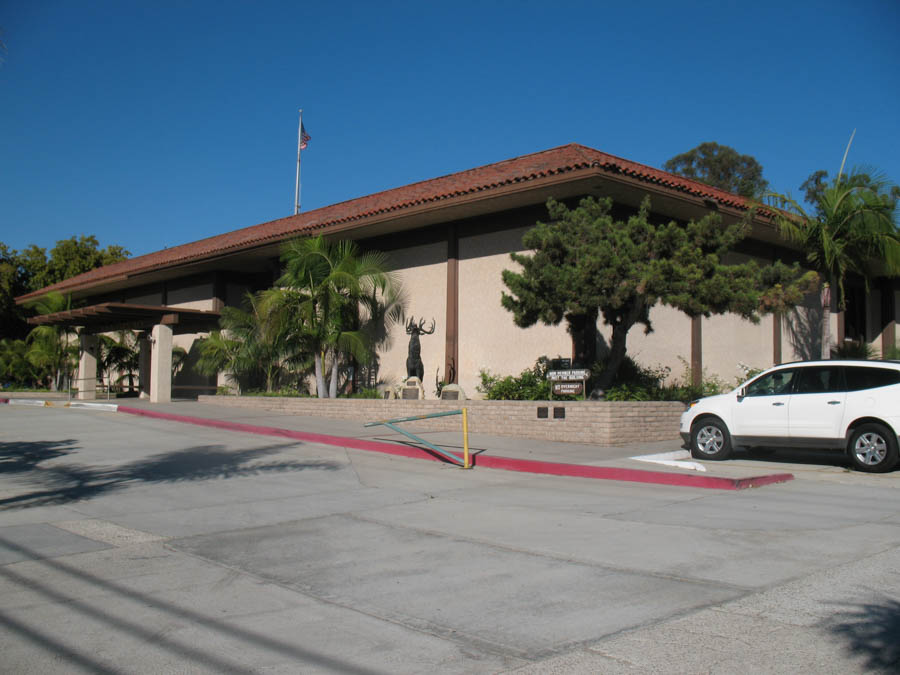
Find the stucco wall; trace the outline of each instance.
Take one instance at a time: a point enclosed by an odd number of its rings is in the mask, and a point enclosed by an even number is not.
[[[509,256],[510,251],[522,251],[521,238],[528,228],[523,227],[499,232],[463,238],[459,239],[459,349],[458,382],[470,398],[480,397],[475,387],[480,383],[479,370],[487,369],[496,374],[518,374],[524,369],[532,366],[538,357],[571,356],[571,342],[564,325],[546,326],[540,323],[525,330],[514,325],[512,314],[501,306],[501,295],[505,287],[500,276],[504,269],[515,269],[519,267]]]
[[[435,376],[438,368],[443,376],[446,332],[446,243],[434,243],[397,250],[390,253],[390,264],[397,274],[407,296],[406,315],[416,320],[425,319],[425,329],[430,328],[433,317],[436,326],[434,334],[420,336],[421,353],[424,369],[423,383],[427,397],[435,397]],[[396,325],[391,332],[391,344],[380,352],[379,381],[392,386],[401,383],[406,376],[406,364],[409,340],[404,325]]]
[[[651,308],[650,317],[653,332],[645,334],[643,325],[638,325],[632,328],[627,337],[627,352],[630,358],[642,366],[649,368],[666,367],[671,369],[669,381],[683,379],[684,362],[690,363],[691,347],[691,321],[685,314],[659,305]],[[604,342],[604,347],[608,349],[611,337],[611,328],[603,323],[602,316],[598,322],[598,330]]]
[[[518,267],[509,257],[510,251],[525,252],[520,241],[530,224],[504,230],[459,238],[459,343],[458,382],[470,398],[478,398],[479,371],[485,368],[498,375],[515,375],[532,365],[539,356],[571,356],[571,340],[563,324],[555,326],[536,325],[525,330],[514,325],[511,314],[499,303],[504,289],[501,271]],[[437,320],[436,334],[422,337],[422,354],[425,367],[424,385],[427,398],[434,398],[434,380],[438,369],[443,374],[446,324],[446,242],[441,242],[391,251],[391,263],[399,273],[408,297],[407,314]],[[773,316],[763,316],[758,325],[735,315],[720,315],[702,319],[703,365],[706,377],[717,377],[729,386],[742,377],[740,363],[752,368],[768,368],[774,363]],[[691,360],[691,320],[684,313],[659,304],[650,310],[653,332],[644,335],[643,326],[635,326],[628,334],[628,355],[641,365],[649,368],[669,367],[669,381],[684,380]],[[782,362],[818,356],[817,337],[821,311],[817,306],[819,294],[810,294],[803,307],[791,312],[782,329]],[[393,330],[393,345],[382,353],[380,380],[394,385],[405,377],[408,337],[400,325]],[[600,319],[598,330],[608,348],[611,331]],[[832,317],[832,340],[837,336],[837,316]],[[733,256],[731,262],[743,262],[747,256]]]
[[[759,369],[767,368],[773,365],[774,344],[773,339],[773,319],[770,315],[762,317],[757,325],[736,315],[719,315],[702,319],[703,357],[704,371],[710,375],[714,374],[728,386],[736,386],[739,379],[744,380],[738,364],[744,364],[752,368]]]

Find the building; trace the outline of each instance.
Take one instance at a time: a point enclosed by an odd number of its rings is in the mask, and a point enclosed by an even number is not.
[[[124,328],[142,331],[142,384],[152,401],[166,401],[171,395],[171,343],[190,349],[196,338],[215,327],[221,308],[239,304],[244,293],[270,287],[279,274],[280,246],[294,236],[318,235],[357,240],[362,247],[386,250],[408,293],[407,315],[435,320],[436,332],[421,339],[426,392],[433,392],[432,378],[451,378],[472,397],[482,368],[507,375],[520,372],[541,356],[570,356],[573,347],[563,325],[518,329],[500,303],[502,270],[513,265],[508,253],[522,250],[521,237],[537,220],[546,219],[546,199],[570,200],[589,195],[611,197],[619,209],[634,209],[649,194],[655,216],[684,221],[698,218],[715,209],[726,223],[743,217],[751,206],[746,199],[678,176],[576,144],[571,144],[393,189],[141,256],[91,271],[17,299],[20,304],[54,290],[71,295],[81,308],[36,319],[41,322],[82,327],[81,396],[90,397],[97,333]],[[647,336],[636,330],[629,334],[628,353],[645,366],[668,365],[679,376],[687,365],[731,382],[739,375],[738,362],[759,368],[816,354],[817,299],[811,297],[807,305],[780,321],[769,315],[756,325],[732,315],[693,320],[669,308],[655,307],[650,315],[656,330]],[[895,345],[896,288],[886,281],[866,295],[851,285],[852,313],[834,315],[832,327],[836,339],[861,338],[881,348]],[[734,254],[735,259],[796,260],[798,255],[781,240],[771,222],[759,216],[753,223],[752,234]],[[405,376],[407,340],[402,325],[381,355],[380,378],[397,383]],[[186,373],[178,386],[200,388],[211,385]]]

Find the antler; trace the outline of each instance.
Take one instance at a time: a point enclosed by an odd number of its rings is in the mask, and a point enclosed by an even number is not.
[[[406,332],[409,334],[432,334],[435,330],[435,321],[433,317],[432,321],[432,325],[430,329],[426,330],[424,329],[425,319],[423,318],[416,323],[414,316],[411,316],[406,326]]]

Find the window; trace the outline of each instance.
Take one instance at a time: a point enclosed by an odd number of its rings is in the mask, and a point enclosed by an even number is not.
[[[845,373],[848,391],[856,391],[892,385],[900,383],[900,370],[884,368],[857,366],[850,366],[845,368]]]
[[[782,395],[791,393],[791,386],[796,370],[792,369],[785,369],[772,372],[765,375],[750,383],[746,388],[745,397],[757,396]]]
[[[794,394],[804,394],[838,392],[844,390],[840,368],[832,366],[818,366],[798,369],[795,379]]]

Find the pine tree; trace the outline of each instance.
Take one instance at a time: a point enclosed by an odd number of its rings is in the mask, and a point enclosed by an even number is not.
[[[532,254],[511,254],[511,259],[521,266],[521,271],[504,270],[501,278],[511,293],[502,295],[502,305],[513,314],[515,323],[523,328],[539,322],[554,325],[566,319],[570,325],[599,314],[612,331],[608,362],[595,387],[605,390],[612,382],[626,354],[627,333],[638,323],[651,332],[650,309],[658,303],[669,305],[693,317],[732,312],[756,322],[760,311],[766,311],[764,299],[773,297],[770,285],[764,282],[762,268],[753,261],[738,265],[723,264],[722,257],[746,235],[748,222],[724,225],[717,213],[686,224],[658,222],[650,218],[650,200],[646,197],[637,213],[626,220],[615,220],[611,215],[612,200],[586,198],[573,210],[551,199],[548,203],[550,223],[539,222],[522,240]],[[794,285],[804,278],[799,268],[782,266],[774,274],[780,284]],[[786,296],[799,300],[797,293]]]

